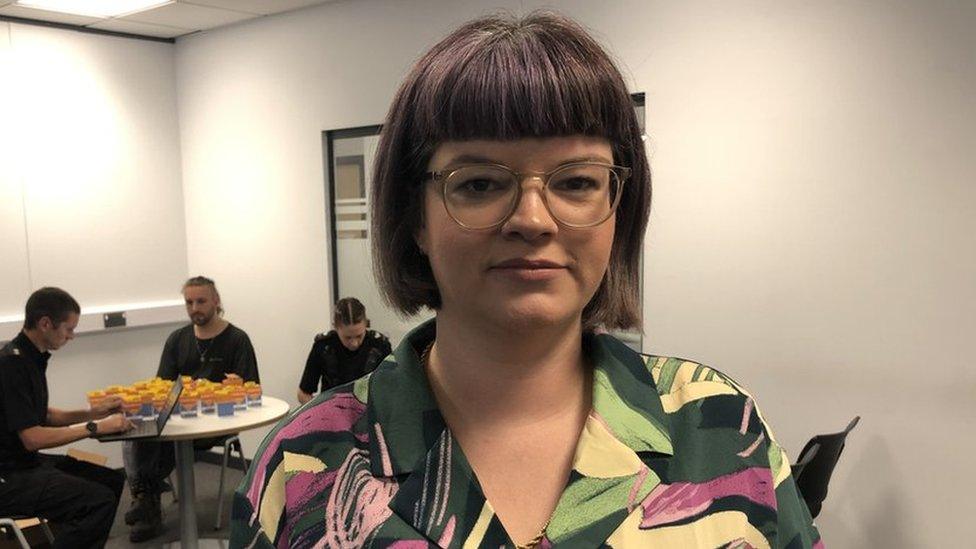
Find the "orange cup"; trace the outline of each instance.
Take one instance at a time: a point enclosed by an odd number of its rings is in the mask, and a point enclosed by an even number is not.
[[[190,393],[182,396],[179,398],[180,408],[180,413],[181,417],[196,417],[199,412],[199,407],[200,401],[199,396],[194,393]]]
[[[213,413],[215,410],[216,401],[214,391],[209,388],[205,388],[200,391],[201,411],[203,413]]]
[[[138,398],[141,404],[141,414],[144,416],[149,418],[154,417],[155,413],[153,402],[153,393],[148,391],[140,391],[138,394]]]
[[[262,406],[262,389],[259,385],[255,384],[254,386],[247,387],[245,388],[247,397],[247,405],[253,407]]]
[[[123,402],[122,407],[124,412],[127,417],[134,417],[141,416],[142,402],[136,395],[128,395],[123,396]]]
[[[154,393],[152,399],[152,403],[155,410],[157,414],[161,412],[166,403],[168,394],[160,392],[161,393]]]
[[[246,409],[247,405],[247,394],[242,386],[235,386],[231,393],[234,399],[235,409],[240,410]]]
[[[215,393],[215,398],[217,415],[221,417],[230,416],[234,415],[235,407],[235,396],[226,390],[222,390]]]
[[[96,390],[87,392],[87,399],[91,408],[95,408],[95,407],[103,402],[107,396],[105,392]]]

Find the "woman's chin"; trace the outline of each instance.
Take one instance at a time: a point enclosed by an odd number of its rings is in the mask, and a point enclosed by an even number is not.
[[[481,329],[521,332],[527,334],[557,326],[569,326],[580,320],[582,309],[571,296],[552,292],[543,292],[514,295],[502,295],[492,292],[484,292],[479,295],[466,296],[475,299],[464,299],[446,300],[438,314],[451,319],[452,322],[463,322],[481,326]]]
[[[569,324],[580,318],[580,312],[569,307],[565,300],[561,301],[557,299],[522,299],[504,303],[493,304],[489,315],[502,329],[537,330],[547,327]]]

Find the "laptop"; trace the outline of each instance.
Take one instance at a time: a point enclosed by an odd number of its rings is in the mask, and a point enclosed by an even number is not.
[[[177,402],[182,390],[182,382],[180,377],[177,377],[163,407],[160,411],[155,421],[143,420],[135,420],[133,429],[125,432],[100,435],[95,435],[95,439],[103,442],[157,437],[161,434]]]

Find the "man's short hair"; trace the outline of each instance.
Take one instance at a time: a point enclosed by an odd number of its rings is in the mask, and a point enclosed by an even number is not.
[[[502,15],[479,18],[462,26],[433,47],[412,67],[392,102],[377,149],[371,198],[373,263],[379,288],[394,309],[409,316],[424,307],[439,309],[442,299],[429,263],[414,239],[422,223],[425,174],[434,151],[444,142],[478,139],[506,141],[519,139],[580,135],[606,138],[611,144],[614,163],[632,169],[616,212],[614,237],[608,269],[597,291],[582,312],[583,327],[632,328],[641,326],[640,272],[642,244],[651,201],[650,173],[635,110],[620,72],[604,49],[576,22],[554,13],[538,12],[519,19]]]
[[[336,304],[333,316],[333,324],[346,326],[359,323],[366,320],[366,313],[364,305],[358,299],[351,297],[341,298]]]
[[[199,275],[189,278],[183,285],[181,291],[182,291],[189,287],[207,287],[211,289],[218,302],[221,302],[220,295],[216,287],[214,280],[205,276]],[[223,315],[224,311],[222,305],[218,305],[217,312],[219,315]]]
[[[56,328],[72,314],[81,314],[80,304],[67,292],[57,287],[44,287],[33,292],[27,301],[25,308],[25,316],[24,329],[35,329],[42,318],[48,317]]]

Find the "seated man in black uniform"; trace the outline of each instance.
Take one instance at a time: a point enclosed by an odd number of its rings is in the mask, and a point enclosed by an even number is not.
[[[192,323],[174,331],[168,338],[161,355],[157,376],[166,379],[174,379],[178,376],[191,376],[196,379],[204,378],[220,383],[228,374],[235,374],[247,381],[259,382],[258,369],[255,353],[248,335],[242,330],[222,318],[223,311],[219,294],[212,279],[198,275],[186,281],[182,289],[188,315]],[[124,443],[123,456],[134,503],[125,516],[126,523],[132,525],[129,541],[138,542],[158,536],[163,530],[160,500],[163,482],[175,467],[175,451],[173,442],[133,441]],[[201,451],[222,443],[222,437],[194,440],[194,449]]]
[[[378,332],[369,329],[364,305],[355,298],[347,297],[336,303],[333,319],[333,331],[316,335],[311,351],[307,359],[297,395],[299,402],[303,404],[309,401],[320,385],[322,391],[356,379],[372,371],[391,351],[391,345],[387,337]]]
[[[38,450],[62,446],[95,434],[120,432],[131,428],[131,423],[118,413],[122,400],[115,396],[90,410],[62,410],[49,406],[46,373],[50,352],[60,348],[73,338],[80,314],[79,304],[66,292],[57,288],[45,287],[34,292],[26,303],[24,328],[13,340],[0,349],[0,516],[34,516],[47,519],[53,525],[56,538],[53,547],[102,547],[108,538],[124,483],[124,477],[120,472],[62,455],[40,454]]]

